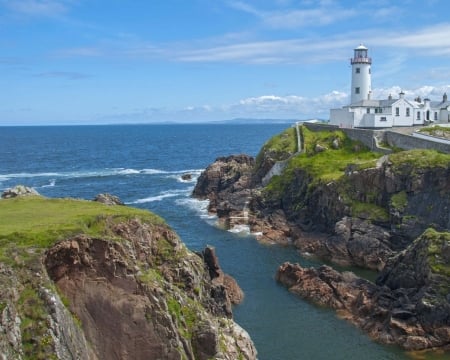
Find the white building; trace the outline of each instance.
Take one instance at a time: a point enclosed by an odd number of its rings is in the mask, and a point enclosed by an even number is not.
[[[330,109],[330,124],[342,127],[377,128],[384,128],[396,126],[410,126],[427,124],[432,122],[439,123],[450,123],[450,103],[447,99],[447,95],[445,93],[441,102],[432,102],[428,99],[421,100],[419,97],[414,100],[405,100],[403,91],[399,94],[399,98],[395,99],[390,95],[388,99],[382,100],[371,100],[371,68],[372,60],[368,55],[368,48],[362,45],[354,49],[354,55],[351,60],[352,72],[351,104],[339,109]]]

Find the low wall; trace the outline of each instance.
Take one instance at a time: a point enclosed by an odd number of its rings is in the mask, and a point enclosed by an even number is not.
[[[450,144],[443,143],[403,134],[388,130],[354,129],[356,128],[340,128],[334,125],[303,123],[310,131],[339,130],[347,134],[350,138],[361,142],[372,150],[383,153],[389,153],[392,151],[377,146],[377,138],[391,146],[407,150],[422,148],[423,149],[432,149],[446,153],[450,153]]]
[[[353,140],[359,141],[373,151],[381,152],[385,154],[392,152],[388,149],[385,149],[378,147],[376,138],[383,138],[383,131],[377,130],[364,129],[346,128],[341,128],[335,125],[319,124],[303,123],[307,128],[312,131],[319,131],[328,130],[332,131],[335,130],[339,130],[345,133],[349,137]]]
[[[385,131],[385,142],[391,146],[396,147],[407,150],[422,148],[423,149],[432,149],[446,153],[450,153],[450,144],[447,144],[425,139],[402,134],[390,131]]]

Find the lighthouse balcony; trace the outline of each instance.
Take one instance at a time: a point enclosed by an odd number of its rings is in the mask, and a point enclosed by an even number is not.
[[[355,57],[350,59],[351,60],[351,64],[370,64],[372,63],[372,59],[369,57]]]

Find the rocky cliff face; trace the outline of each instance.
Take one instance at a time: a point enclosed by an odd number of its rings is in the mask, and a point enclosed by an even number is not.
[[[278,269],[277,280],[285,285],[294,293],[319,305],[336,309],[341,316],[349,320],[369,334],[375,340],[388,344],[397,344],[408,350],[418,350],[436,348],[450,349],[450,283],[448,270],[450,265],[448,250],[450,237],[448,233],[439,233],[429,229],[406,249],[394,257],[392,257],[375,284],[357,277],[351,273],[340,273],[327,266],[306,269],[298,265],[285,263]]]
[[[340,176],[330,181],[319,181],[308,169],[290,165],[281,176],[276,177],[266,187],[256,180],[263,177],[258,164],[269,164],[272,154],[268,151],[269,160],[265,161],[265,153],[258,155],[259,159],[254,168],[252,159],[245,157],[245,162],[241,160],[244,156],[221,158],[207,168],[200,178],[193,195],[210,199],[210,211],[216,213],[223,224],[234,225],[230,218],[242,218],[262,241],[293,243],[301,250],[344,265],[355,265],[381,271],[389,257],[405,248],[431,225],[439,231],[450,230],[450,157],[432,152],[417,150],[382,157],[369,168],[349,164]],[[321,154],[334,150],[326,149]]]
[[[232,320],[232,303],[238,303],[244,295],[233,279],[221,271],[214,249],[208,247],[200,254],[191,253],[181,242],[175,233],[164,224],[143,221],[136,217],[121,220],[111,217],[105,219],[107,224],[104,235],[99,237],[81,233],[55,243],[43,252],[33,249],[25,250],[38,255],[30,261],[6,263],[0,262],[0,278],[2,285],[0,292],[0,353],[2,358],[15,359],[28,358],[32,353],[33,358],[84,359],[256,359],[256,351],[247,332]]]

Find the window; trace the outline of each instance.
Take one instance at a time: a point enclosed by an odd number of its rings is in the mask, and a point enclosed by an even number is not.
[[[387,118],[385,117],[380,117],[380,121],[387,121]]]
[[[360,68],[359,67],[355,69],[355,71],[358,75],[360,72]]]
[[[436,112],[434,112],[434,121],[437,121],[438,119],[438,113]]]
[[[420,120],[421,119],[420,112],[421,111],[417,112],[417,120]]]
[[[406,108],[406,116],[409,117],[410,115],[410,108]]]
[[[366,110],[367,114],[370,114],[370,108],[367,108]]]
[[[368,71],[369,74],[371,74],[371,68],[369,68]]]
[[[399,107],[396,107],[395,110],[395,116],[399,116],[400,115],[400,111]]]
[[[355,94],[360,94],[360,87],[356,87],[355,90]]]

